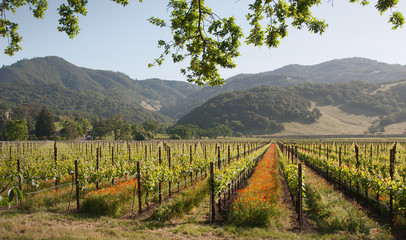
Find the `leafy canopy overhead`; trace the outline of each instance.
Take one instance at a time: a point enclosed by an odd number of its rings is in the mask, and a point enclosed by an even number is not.
[[[188,67],[180,70],[190,82],[200,85],[207,83],[212,86],[224,84],[224,80],[218,73],[218,68],[232,68],[237,67],[233,60],[240,55],[239,50],[240,42],[244,37],[241,27],[237,25],[235,17],[220,17],[207,6],[204,0],[169,0],[168,7],[171,13],[168,20],[155,17],[150,17],[149,22],[159,27],[170,27],[173,36],[172,40],[159,40],[157,45],[163,49],[163,53],[148,66],[161,65],[169,54],[174,62],[189,60]],[[320,4],[322,0],[251,0],[247,12],[246,18],[251,27],[249,34],[245,39],[245,43],[260,46],[277,47],[281,39],[288,36],[288,24],[298,29],[307,28],[309,32],[322,34],[327,28],[325,21],[316,18],[312,15],[311,8]],[[48,5],[47,0],[1,0],[0,5],[0,36],[8,39],[8,46],[4,49],[4,53],[11,56],[16,52],[22,49],[20,45],[22,38],[17,31],[19,24],[7,20],[7,14],[14,14],[20,7],[28,5],[34,17],[38,19],[43,18]],[[79,15],[86,16],[87,12],[86,7],[88,0],[65,0],[58,9],[60,17],[58,31],[65,32],[70,38],[74,38],[79,32]],[[405,20],[401,12],[395,10],[399,0],[377,0],[375,8],[382,14],[390,9],[392,13],[388,21],[393,24],[393,30],[405,25]],[[353,3],[359,3],[364,6],[371,3],[366,0],[348,0]],[[111,0],[124,6],[129,5],[129,0]]]

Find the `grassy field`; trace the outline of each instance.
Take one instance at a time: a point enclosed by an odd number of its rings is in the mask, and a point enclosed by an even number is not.
[[[285,130],[281,132],[274,134],[274,136],[295,135],[351,135],[364,134],[367,129],[371,126],[372,122],[373,122],[379,119],[375,116],[371,116],[367,113],[361,115],[359,114],[352,114],[350,109],[345,109],[345,111],[341,110],[343,106],[316,106],[322,112],[322,116],[316,123],[308,124],[303,124],[295,122],[289,123],[284,123]]]

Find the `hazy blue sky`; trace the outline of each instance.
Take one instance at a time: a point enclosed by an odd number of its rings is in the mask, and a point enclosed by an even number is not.
[[[63,33],[57,31],[58,21],[57,8],[63,1],[51,0],[44,19],[38,20],[31,15],[27,8],[19,10],[15,16],[9,14],[7,17],[19,23],[20,32],[24,39],[22,44],[23,50],[11,57],[0,54],[0,64],[9,65],[23,58],[30,58],[48,56],[59,56],[78,66],[96,69],[119,71],[124,73],[135,79],[158,78],[176,80],[185,80],[184,76],[179,73],[180,64],[173,64],[169,58],[163,66],[150,69],[146,66],[162,52],[156,46],[159,39],[169,40],[169,31],[152,26],[146,21],[150,16],[161,17],[167,15],[167,0],[145,0],[142,4],[135,0],[128,7],[122,7],[108,0],[89,1],[88,10],[88,15],[80,18],[81,33],[72,41]],[[353,57],[365,57],[384,62],[406,65],[406,27],[396,30],[391,30],[391,26],[388,22],[388,14],[381,16],[373,6],[376,1],[371,1],[371,6],[363,7],[343,1],[334,0],[334,7],[328,0],[323,0],[323,4],[313,9],[315,16],[326,20],[329,25],[328,31],[321,36],[312,34],[304,30],[290,29],[289,36],[283,40],[277,49],[259,48],[242,45],[241,50],[241,56],[236,61],[238,66],[234,69],[221,71],[223,77],[227,78],[240,73],[255,73],[269,71],[290,64],[311,65],[334,59]],[[244,17],[248,8],[248,4],[253,0],[209,0],[205,2],[220,16],[234,16],[239,19],[245,29],[245,34],[249,31]],[[400,1],[398,9],[406,15],[406,1]],[[1,52],[7,43],[5,39],[0,39]]]

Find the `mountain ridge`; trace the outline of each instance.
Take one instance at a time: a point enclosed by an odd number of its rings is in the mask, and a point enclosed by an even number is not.
[[[396,81],[406,79],[406,65],[394,64],[389,64],[365,58],[357,57],[352,58],[336,59],[321,63],[307,66],[296,64],[289,65],[270,71],[253,74],[239,74],[227,79],[223,87],[205,87],[189,98],[182,101],[182,107],[174,108],[164,113],[174,118],[180,118],[195,108],[203,104],[212,97],[224,92],[239,90],[247,90],[254,87],[263,86],[290,86],[307,83],[341,83],[353,81],[364,81],[372,83]]]
[[[143,121],[151,118],[162,121],[170,121],[170,118],[156,111],[151,111],[141,105],[143,101],[147,102],[158,101],[164,106],[172,105],[196,91],[200,87],[179,81],[168,81],[153,79],[140,81],[134,80],[122,73],[100,70],[95,70],[76,66],[59,57],[51,56],[40,58],[35,58],[28,60],[21,60],[9,66],[3,66],[0,70],[0,95],[2,100],[13,106],[27,102],[33,102],[40,105],[47,104],[54,110],[63,109],[79,109],[80,113],[109,117],[110,113],[124,112],[124,119],[133,122]],[[57,93],[53,95],[50,91]]]
[[[210,99],[221,93],[235,91],[242,91],[261,86],[290,86],[318,82],[328,83],[335,82],[347,82],[351,80],[368,80],[373,83],[406,79],[406,66],[398,64],[389,64],[360,57],[333,60],[313,65],[307,65],[292,64],[271,71],[254,74],[239,74],[227,79],[223,86],[211,87],[207,86],[201,87],[187,82],[172,80],[164,80],[155,78],[142,80],[135,80],[123,73],[103,70],[95,70],[77,66],[57,56],[48,56],[21,60],[9,66],[3,66],[0,70],[0,96],[3,101],[12,105],[16,105],[27,102],[34,102],[41,105],[48,104],[54,109],[74,109],[80,113],[108,117],[113,114],[122,112],[126,120],[137,122],[150,118],[166,121],[176,120],[187,114],[197,107],[202,105]]]

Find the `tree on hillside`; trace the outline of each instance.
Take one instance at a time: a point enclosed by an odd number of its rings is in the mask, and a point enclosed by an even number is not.
[[[7,124],[10,120],[10,111],[8,106],[4,103],[0,101],[0,134],[1,136],[0,140],[3,141],[5,136],[5,128]]]
[[[145,131],[149,132],[152,138],[153,138],[156,133],[158,132],[159,128],[158,122],[154,120],[150,119],[148,120],[147,120],[142,123],[142,127],[143,127]]]
[[[200,129],[199,126],[191,124],[187,124],[183,125],[178,124],[173,126],[167,131],[172,139],[191,139],[192,137],[197,138],[201,138],[205,136],[206,135],[206,131],[204,129]]]
[[[23,141],[28,139],[28,131],[27,122],[24,118],[23,120],[12,120],[8,122],[5,128],[5,135],[8,141]]]
[[[170,17],[166,20],[154,17],[149,18],[149,22],[156,26],[170,28],[174,38],[168,41],[160,40],[157,45],[165,50],[150,66],[162,64],[166,56],[170,55],[175,63],[186,60],[190,60],[189,66],[180,70],[190,82],[202,85],[208,82],[211,86],[224,83],[218,72],[218,68],[232,68],[237,67],[233,60],[240,55],[239,47],[243,38],[243,30],[236,23],[235,17],[220,17],[207,6],[204,0],[169,0],[168,8],[171,12]],[[245,40],[248,44],[259,46],[277,47],[281,39],[288,35],[288,24],[298,29],[307,28],[309,32],[322,34],[327,28],[325,21],[315,18],[312,14],[312,7],[319,5],[321,0],[304,1],[294,0],[281,0],[277,1],[265,0],[251,0],[246,16],[251,29]],[[8,20],[7,15],[16,12],[17,8],[28,4],[35,18],[43,18],[48,5],[46,0],[37,1],[21,0],[14,1],[3,1],[0,5],[0,35],[10,41],[4,52],[10,56],[21,49],[22,38],[18,33],[18,24]],[[74,38],[79,32],[79,14],[84,16],[88,13],[86,7],[88,0],[77,1],[67,0],[58,9],[60,17],[58,31],[65,32],[70,38]],[[392,13],[389,20],[393,25],[393,29],[403,26],[405,22],[403,15],[396,8],[399,0],[378,0],[375,7],[381,14],[389,10]],[[358,2],[362,5],[369,5],[369,0],[347,0],[353,3]],[[126,7],[129,1],[127,0],[111,0]]]
[[[216,126],[215,129],[219,134],[219,135],[225,137],[223,138],[227,137],[232,136],[233,131],[229,126],[222,124],[220,124]]]
[[[132,133],[133,139],[138,141],[147,140],[153,137],[150,132],[147,132],[142,125],[135,124],[131,126]]]
[[[106,121],[107,127],[107,128],[111,130],[113,134],[114,140],[130,140],[132,139],[131,134],[131,124],[126,121],[122,119],[122,115],[118,114],[116,115],[111,117]]]
[[[70,119],[63,122],[63,129],[61,129],[61,135],[67,139],[68,140],[73,140],[77,139],[80,135],[77,123],[71,119]]]
[[[101,117],[100,118],[96,118],[92,123],[93,130],[92,128],[91,134],[92,138],[97,138],[101,139],[108,134],[110,130],[109,129],[105,120]]]
[[[36,118],[41,110],[41,106],[38,105],[34,103],[30,102],[31,103],[25,103],[18,106],[12,110],[14,115],[15,119],[20,119],[18,120],[26,119],[28,128],[29,131],[33,131],[35,128],[35,124]]]
[[[54,117],[52,113],[50,112],[46,106],[44,106],[39,113],[36,120],[35,129],[35,134],[37,138],[44,139],[51,139],[56,135],[56,131],[54,123]]]
[[[64,120],[63,125],[63,129],[61,129],[61,135],[67,139],[72,140],[79,138],[77,137],[82,137],[86,135],[87,133],[87,129],[90,125],[89,121],[85,118],[81,117],[76,117],[74,118],[68,118]]]
[[[233,132],[233,131],[229,126],[222,124],[218,124],[218,125],[214,127],[207,130],[207,136],[212,139],[214,139],[218,137],[219,136],[223,136],[224,138],[228,136],[232,136]]]

